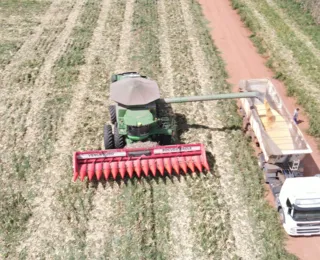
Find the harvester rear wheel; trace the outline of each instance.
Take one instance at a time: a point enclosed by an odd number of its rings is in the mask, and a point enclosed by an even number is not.
[[[114,140],[115,148],[123,148],[125,145],[125,138],[124,136],[119,134],[119,131],[116,123],[114,126]]]
[[[117,119],[116,116],[116,109],[114,105],[112,105],[107,108],[109,108],[109,112],[110,118],[112,124],[115,124]]]
[[[105,125],[104,128],[104,143],[105,149],[113,149],[114,147],[114,137],[112,132],[112,128],[111,125]]]

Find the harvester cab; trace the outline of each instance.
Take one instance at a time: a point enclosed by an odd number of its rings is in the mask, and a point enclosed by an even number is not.
[[[176,144],[176,124],[170,103],[175,103],[203,101],[238,98],[256,98],[263,99],[263,95],[258,92],[250,92],[187,97],[180,97],[161,99],[158,84],[153,80],[136,72],[128,72],[111,76],[110,99],[116,103],[109,107],[110,120],[112,125],[104,125],[104,150],[75,152],[73,157],[74,181],[79,178],[83,181],[87,175],[89,181],[96,177],[97,181],[103,176],[107,180],[111,177],[115,179],[120,175],[122,179],[127,175],[130,179],[136,174],[138,178],[143,173],[146,177],[151,172],[154,177],[158,171],[163,176],[166,171],[170,176],[173,169],[178,175],[182,170],[185,174],[190,169],[193,173],[196,169],[201,172],[205,169],[209,171],[204,145],[200,143],[192,144]]]
[[[104,141],[105,149],[122,148],[126,146],[131,146],[137,142],[144,142],[148,141],[164,145],[168,145],[175,142],[173,135],[175,131],[176,125],[172,113],[170,105],[165,103],[160,98],[159,88],[156,82],[144,76],[140,76],[138,73],[131,72],[112,76],[110,91],[110,97],[116,104],[109,107],[109,111],[114,130],[112,135],[111,125],[105,125],[104,136]]]

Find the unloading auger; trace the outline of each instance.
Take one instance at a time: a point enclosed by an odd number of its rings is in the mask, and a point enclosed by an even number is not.
[[[135,72],[120,73],[111,77],[110,97],[116,104],[109,107],[110,120],[113,126],[106,124],[104,128],[104,142],[105,150],[83,151],[75,152],[73,158],[74,182],[79,178],[82,182],[87,176],[90,181],[95,177],[98,181],[103,177],[107,180],[112,177],[116,179],[119,174],[123,178],[128,177],[133,178],[135,173],[138,178],[143,174],[147,176],[151,173],[154,177],[158,171],[163,176],[166,171],[170,176],[173,170],[179,175],[181,169],[185,174],[189,170],[194,173],[196,169],[201,173],[204,169],[210,170],[207,160],[204,145],[200,143],[190,144],[176,144],[176,124],[170,103],[179,103],[241,98],[255,98],[264,99],[264,94],[259,92],[249,92],[198,96],[167,98],[161,100],[158,86],[156,82]]]

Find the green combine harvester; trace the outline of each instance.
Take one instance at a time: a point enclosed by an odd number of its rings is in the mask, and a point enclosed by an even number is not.
[[[131,179],[135,174],[140,178],[142,171],[147,177],[151,171],[154,177],[158,171],[162,176],[166,172],[171,175],[173,168],[178,175],[181,169],[186,174],[189,168],[193,173],[196,169],[202,172],[204,168],[209,171],[209,167],[206,156],[204,145],[200,143],[192,144],[177,144],[176,131],[177,127],[171,107],[170,103],[178,103],[226,99],[245,98],[258,98],[263,100],[263,94],[259,92],[249,92],[200,96],[169,98],[161,99],[158,84],[154,81],[136,72],[127,72],[122,74],[112,75],[111,80],[110,96],[111,100],[115,102],[115,105],[109,106],[110,120],[112,125],[108,124],[104,126],[104,145],[105,150],[87,151],[74,153],[73,163],[74,173],[74,181],[79,178],[83,181],[87,175],[90,181],[95,176],[99,181],[102,176],[107,180],[112,176],[115,180],[119,174],[123,179],[127,173]]]

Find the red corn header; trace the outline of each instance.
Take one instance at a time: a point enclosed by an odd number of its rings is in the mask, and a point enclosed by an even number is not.
[[[87,176],[90,181],[95,175],[97,180],[100,180],[103,175],[106,181],[111,177],[115,180],[119,174],[124,179],[126,175],[131,179],[135,173],[138,178],[143,174],[147,176],[151,173],[154,177],[158,171],[163,176],[166,171],[170,176],[172,173],[172,169],[179,175],[181,170],[186,174],[189,168],[194,173],[196,169],[202,173],[203,169],[209,170],[209,166],[207,162],[204,145],[199,143],[200,144],[186,144],[162,146],[158,146],[150,148],[130,148],[106,150],[100,150],[80,152],[74,152],[73,165],[74,175],[73,180],[76,181],[79,177],[82,182]]]

